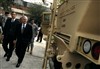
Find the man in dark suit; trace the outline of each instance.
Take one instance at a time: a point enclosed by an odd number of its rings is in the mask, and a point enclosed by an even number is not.
[[[7,20],[4,27],[3,32],[3,36],[2,34],[3,40],[3,41],[2,45],[5,52],[4,58],[5,57],[7,57],[6,61],[9,61],[12,55],[12,53],[14,49],[14,45],[13,41],[15,36],[15,30],[16,26],[19,22],[17,18],[16,20],[16,13],[14,12],[12,12],[11,15],[12,18],[7,19]],[[8,45],[9,43],[9,47],[8,49]]]
[[[17,67],[19,67],[23,60],[26,50],[26,49],[30,42],[32,38],[33,32],[32,31],[32,27],[28,22],[27,24],[28,19],[27,16],[23,16],[19,19],[21,19],[20,22],[22,22],[18,25],[17,26],[16,31],[15,35],[16,33],[16,39],[15,37],[14,43],[16,43],[16,50],[15,51],[18,58],[18,62],[16,66]],[[17,39],[17,43],[16,41]]]
[[[43,36],[42,29],[43,28],[40,28],[37,38],[36,42],[37,41],[38,42],[39,40],[41,44]]]

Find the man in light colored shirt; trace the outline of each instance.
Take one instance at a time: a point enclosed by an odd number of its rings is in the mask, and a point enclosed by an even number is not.
[[[31,22],[31,23],[33,30],[33,35],[31,40],[30,46],[29,46],[28,45],[27,53],[29,50],[29,48],[31,46],[30,53],[32,56],[32,53],[34,45],[34,40],[37,35],[38,30],[38,26],[34,23],[34,18]]]
[[[5,12],[5,15],[3,16],[2,23],[2,27],[4,27],[7,19],[9,18],[9,12]]]

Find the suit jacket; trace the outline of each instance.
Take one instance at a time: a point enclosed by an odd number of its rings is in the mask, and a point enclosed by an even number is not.
[[[27,23],[25,28],[22,34],[21,30],[22,24],[23,23],[21,23],[17,25],[16,29],[16,33],[14,34],[16,34],[15,41],[17,38],[17,42],[28,43],[31,41],[33,33],[32,32],[32,26],[31,25]]]
[[[19,24],[18,18],[17,20],[16,18],[14,22],[11,22],[12,18],[11,18],[7,19],[7,20],[4,27],[3,31],[3,35],[6,36],[8,36],[12,38],[15,36],[15,32],[17,24]]]

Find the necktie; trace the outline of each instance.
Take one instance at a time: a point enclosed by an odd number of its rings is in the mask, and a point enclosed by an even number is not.
[[[25,29],[25,25],[23,23],[21,32],[23,33]]]

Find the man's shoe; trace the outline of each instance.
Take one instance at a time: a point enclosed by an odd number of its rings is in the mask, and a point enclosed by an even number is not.
[[[10,59],[11,58],[7,58],[6,61],[9,61]]]
[[[30,55],[32,55],[32,52],[30,52]]]
[[[7,57],[7,53],[6,54],[5,52],[4,57]]]
[[[16,68],[20,67],[20,65],[21,64],[17,63]]]

